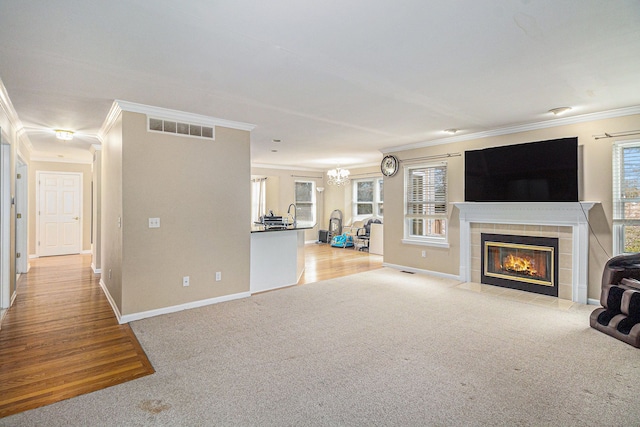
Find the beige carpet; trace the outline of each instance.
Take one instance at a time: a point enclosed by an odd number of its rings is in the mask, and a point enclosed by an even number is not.
[[[589,313],[596,307],[575,305],[568,309],[547,307],[459,288],[456,282],[384,269],[263,294],[244,299],[134,322],[132,326],[156,370],[154,375],[0,420],[0,425],[21,426],[113,425],[124,426],[287,426],[424,425],[447,426],[501,425],[508,426],[624,426],[640,424],[640,351],[588,327]]]

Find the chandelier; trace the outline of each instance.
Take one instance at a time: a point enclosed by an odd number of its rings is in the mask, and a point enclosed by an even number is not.
[[[329,170],[327,173],[328,179],[328,184],[333,185],[338,185],[336,186],[344,185],[348,184],[350,181],[349,177],[350,173],[348,169],[343,169],[339,168]]]

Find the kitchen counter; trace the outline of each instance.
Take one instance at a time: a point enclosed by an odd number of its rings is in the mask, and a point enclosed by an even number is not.
[[[281,227],[268,227],[261,225],[255,224],[251,226],[251,233],[272,232],[281,231],[302,230],[306,230],[314,228],[312,227],[298,227],[288,226],[283,228]]]
[[[305,265],[304,247],[305,241],[305,230],[312,227],[290,228],[266,228],[262,226],[252,226],[251,233],[250,293],[254,293],[272,290],[297,284],[304,271]]]

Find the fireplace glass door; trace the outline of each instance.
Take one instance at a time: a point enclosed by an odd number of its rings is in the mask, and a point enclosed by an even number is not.
[[[557,296],[557,273],[556,269],[557,257],[557,239],[552,238],[504,235],[482,234],[482,282],[484,283],[550,295]]]

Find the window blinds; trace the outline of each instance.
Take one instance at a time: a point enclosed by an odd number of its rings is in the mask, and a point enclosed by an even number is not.
[[[408,172],[406,191],[407,191],[406,200],[406,206],[407,218],[412,219],[429,217],[432,218],[446,218],[447,212],[447,184],[446,175],[447,169],[446,164],[440,165],[410,168]]]
[[[640,142],[633,143],[619,143],[614,145],[613,160],[613,188],[614,218],[618,223],[622,223],[626,220],[640,220]]]

